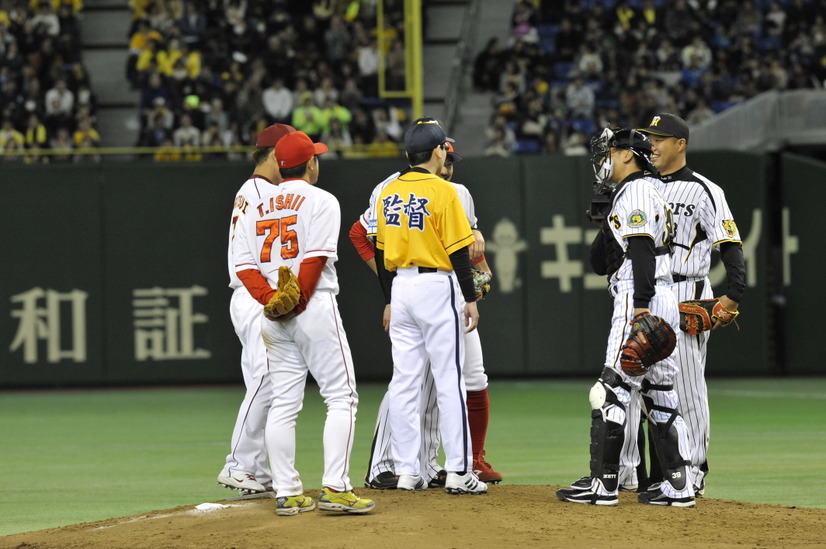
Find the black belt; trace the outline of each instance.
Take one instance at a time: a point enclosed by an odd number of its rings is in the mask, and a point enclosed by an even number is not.
[[[434,273],[438,272],[438,268],[422,267],[418,267],[418,271],[420,274],[427,273]]]
[[[683,275],[677,274],[672,274],[673,283],[674,282],[682,282],[687,280],[690,278]],[[690,277],[693,278],[695,277]]]

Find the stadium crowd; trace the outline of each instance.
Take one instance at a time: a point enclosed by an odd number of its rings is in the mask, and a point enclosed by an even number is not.
[[[95,148],[100,142],[100,136],[96,129],[96,100],[87,71],[81,60],[80,27],[79,15],[82,9],[82,0],[2,0],[0,4],[0,126],[0,151],[25,151],[29,154],[21,157],[28,162],[57,161],[73,161],[72,149],[83,147]],[[19,161],[21,156],[1,156],[3,160]],[[48,156],[38,153],[48,149],[56,153]]]
[[[182,150],[194,147],[226,147],[252,144],[260,130],[275,122],[286,123],[329,145],[337,154],[349,157],[397,156],[402,127],[410,112],[378,97],[378,50],[380,41],[387,52],[386,88],[399,90],[404,88],[403,1],[386,3],[384,40],[379,39],[373,2],[347,1],[288,2],[284,0],[217,0],[210,2],[184,2],[180,0],[135,1],[126,74],[133,88],[140,91],[140,146]]]
[[[517,0],[514,4],[507,43],[492,37],[475,58],[472,80],[476,91],[492,93],[492,110],[485,155],[552,153],[587,154],[588,137],[598,128],[608,126],[643,127],[655,112],[675,112],[693,125],[764,91],[823,87],[826,76],[826,0],[564,0]]]
[[[768,89],[823,88],[826,72],[826,0],[515,0],[506,43],[492,37],[476,57],[472,69],[473,88],[493,96],[486,155],[546,153],[586,154],[588,137],[600,126],[639,126],[658,110],[678,113],[692,125]],[[405,75],[403,0],[385,0],[386,30],[379,36],[373,0],[317,0],[311,3],[282,0],[130,0],[132,15],[124,76],[139,94],[140,133],[135,146],[159,148],[155,160],[197,159],[228,154],[191,152],[194,147],[248,147],[261,129],[275,122],[288,123],[327,143],[343,157],[396,156],[403,127],[411,115],[402,103],[379,98],[378,47],[386,52],[384,80],[387,89],[404,89]],[[82,59],[80,39],[83,0],[0,0],[0,151],[27,150],[26,162],[94,160],[99,157],[73,154],[72,149],[98,147],[102,141],[96,125],[96,95]]]

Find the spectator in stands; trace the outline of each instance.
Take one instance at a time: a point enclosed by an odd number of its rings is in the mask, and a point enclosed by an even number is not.
[[[698,67],[704,70],[708,69],[712,61],[712,52],[701,36],[695,36],[690,44],[684,47],[681,52],[681,59],[683,68],[688,68],[694,66]]]
[[[17,146],[22,149],[25,143],[25,138],[23,134],[14,127],[13,120],[8,117],[4,117],[2,123],[0,126],[0,148],[5,149],[7,144],[11,141],[14,141]]]
[[[322,110],[313,103],[311,92],[305,92],[301,99],[300,105],[293,111],[290,124],[298,130],[302,131],[308,135],[314,141],[318,141],[322,132],[326,129],[327,125],[326,119]]]
[[[567,156],[581,156],[589,154],[588,144],[588,137],[581,131],[574,130],[569,135],[564,146],[563,153]]]
[[[154,108],[157,104],[157,100],[161,99],[164,106],[170,105],[171,95],[160,73],[153,72],[148,75],[147,85],[141,93],[140,107],[141,111],[144,115]]]
[[[602,75],[604,65],[601,57],[592,44],[586,42],[581,44],[578,53],[575,63],[576,70],[581,77],[585,79],[599,79]]]
[[[262,93],[262,100],[264,108],[273,123],[289,123],[292,117],[294,103],[291,91],[284,86],[284,82],[282,78],[276,77],[270,86]]]
[[[49,138],[45,125],[41,121],[39,115],[35,112],[31,112],[28,117],[24,134],[24,143],[27,149],[41,149],[47,147]]]
[[[229,115],[225,110],[223,100],[217,96],[211,99],[209,103],[209,109],[204,118],[204,124],[208,127],[213,124],[217,125],[218,133],[220,135],[229,130],[230,122]],[[202,140],[205,144],[207,141]]]
[[[162,113],[155,113],[151,119],[151,124],[141,132],[137,146],[146,147],[160,147],[168,140],[172,144],[172,132],[166,124],[165,115]]]
[[[338,90],[334,86],[332,77],[327,76],[321,79],[320,83],[313,92],[313,100],[316,105],[323,108],[328,102],[333,103],[338,102],[339,94]]]
[[[544,133],[542,143],[541,154],[557,154],[561,152],[561,148],[559,134],[553,130],[549,130]]]
[[[372,117],[361,107],[357,107],[353,114],[353,118],[350,124],[349,129],[355,145],[360,143],[365,145],[373,141],[376,134],[376,128]]]
[[[679,55],[672,42],[667,38],[662,38],[654,53],[655,54],[656,63],[655,68],[660,71],[675,71],[680,70],[681,66],[680,65]]]
[[[360,80],[360,87],[366,95],[372,96],[376,96],[378,92],[377,71],[378,73],[378,49],[376,39],[371,39],[370,41],[361,45],[358,49],[358,65]]]
[[[491,131],[492,137],[490,141],[487,145],[484,151],[484,156],[493,156],[506,157],[511,155],[512,149],[506,145],[506,138],[504,130],[501,128],[492,128]]]
[[[88,146],[99,147],[101,138],[99,132],[93,127],[91,118],[85,117],[78,121],[77,128],[73,135],[73,141],[76,147]]]
[[[43,36],[47,35],[55,39],[60,33],[60,21],[49,0],[40,0],[35,9],[35,15],[31,18],[31,22],[35,36]]]
[[[337,103],[332,103],[328,101],[322,108],[322,114],[327,122],[325,131],[329,129],[330,124],[335,120],[346,132],[352,119],[352,114],[350,110],[343,106]],[[322,138],[322,142],[327,143]]]
[[[383,129],[377,129],[376,136],[374,140],[367,146],[367,156],[370,158],[394,158],[399,156],[400,152],[398,144],[392,140]]]
[[[583,119],[592,119],[594,115],[595,99],[594,93],[589,87],[584,84],[582,77],[576,76],[571,83],[567,86],[565,94],[567,103],[572,117]]]
[[[53,154],[50,155],[50,162],[72,162],[72,151],[74,144],[69,129],[64,126],[59,126],[56,131],[53,138],[50,139],[49,147]]]
[[[89,151],[96,148],[97,148],[97,143],[93,141],[93,137],[86,135],[77,146],[78,149],[82,149],[82,151],[76,151],[72,159],[74,163],[89,162],[97,163],[101,161],[101,155]]]
[[[484,131],[488,140],[488,146],[503,147],[509,155],[513,149],[516,138],[514,130],[508,124],[507,118],[501,114],[497,114],[494,118],[492,124]]]
[[[74,94],[68,88],[65,79],[60,79],[55,82],[54,87],[48,90],[45,95],[46,125],[52,128],[70,123],[72,119],[74,104]]]
[[[81,29],[78,19],[71,6],[66,4],[61,4],[57,9],[58,26],[60,30],[57,38],[58,46],[58,50],[64,55],[64,60],[68,62],[74,62],[79,60],[81,45]]]
[[[342,158],[346,152],[353,144],[352,138],[349,132],[342,125],[338,119],[332,118],[326,131],[322,133],[320,141],[326,144],[329,148],[335,154],[337,158]]]
[[[185,43],[195,46],[199,45],[203,40],[207,31],[207,22],[205,14],[201,10],[198,2],[191,0],[185,4],[184,14],[178,21],[178,26],[181,31],[182,39]]]
[[[180,149],[175,146],[171,137],[169,137],[158,148],[153,155],[153,162],[175,162],[183,160],[183,154]]]
[[[499,38],[493,37],[488,40],[486,47],[475,57],[472,78],[474,89],[478,92],[492,92],[498,90],[499,76],[503,70],[501,58],[501,48]]]
[[[733,26],[733,30],[740,35],[747,35],[753,38],[758,38],[762,29],[762,21],[763,17],[761,12],[753,0],[746,0],[740,4],[737,17]]]
[[[396,109],[391,107],[379,106],[373,110],[374,125],[376,129],[377,139],[379,133],[383,132],[390,139],[396,142],[401,142],[403,130],[399,122]]]
[[[192,118],[189,114],[182,114],[180,118],[180,123],[178,128],[173,131],[173,142],[175,146],[180,148],[191,147],[199,147],[201,143],[200,140],[201,135],[199,129],[193,125]]]
[[[351,77],[345,80],[344,87],[340,95],[339,103],[350,111],[354,111],[361,103],[363,99],[363,94],[359,88],[356,79]]]
[[[338,15],[335,15],[330,18],[329,26],[324,35],[326,57],[330,62],[335,63],[342,61],[350,55],[350,48],[351,36],[344,22],[343,18]]]

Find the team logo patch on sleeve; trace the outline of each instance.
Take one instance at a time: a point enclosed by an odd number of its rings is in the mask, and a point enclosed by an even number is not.
[[[628,226],[632,228],[636,228],[644,226],[647,221],[646,213],[638,209],[633,211],[629,214],[628,221]]]
[[[732,238],[736,236],[738,232],[736,225],[734,220],[722,220],[722,226],[726,233],[728,237]]]

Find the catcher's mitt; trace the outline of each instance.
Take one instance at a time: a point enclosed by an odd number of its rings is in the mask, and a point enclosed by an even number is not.
[[[290,314],[297,305],[301,295],[300,289],[297,278],[288,266],[281,266],[279,270],[278,287],[275,293],[270,300],[264,307],[264,315],[270,320],[285,320],[285,316]]]
[[[476,300],[478,301],[484,298],[491,289],[490,283],[492,278],[492,273],[482,271],[476,269],[472,269],[474,285],[476,292]]]
[[[628,375],[637,376],[645,374],[652,365],[670,356],[676,347],[676,335],[671,327],[663,318],[644,312],[633,317],[630,323],[632,327],[629,336],[621,350],[620,360],[623,371]]]
[[[690,300],[679,303],[680,319],[680,329],[690,335],[696,335],[713,328],[715,322],[721,326],[726,326],[735,321],[736,317],[739,315],[739,311],[731,311],[726,308],[720,303],[719,299],[708,299],[704,300]]]

